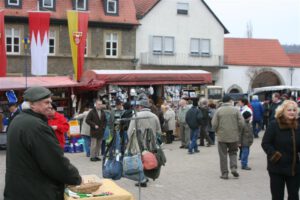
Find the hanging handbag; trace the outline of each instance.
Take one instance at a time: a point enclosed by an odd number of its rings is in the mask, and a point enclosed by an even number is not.
[[[123,161],[123,176],[129,179],[137,181],[141,181],[144,180],[143,166],[142,163],[139,145],[138,143],[136,130],[134,130],[130,138],[125,151]]]
[[[122,176],[123,166],[122,168],[121,156],[116,149],[116,144],[119,140],[116,138],[120,136],[118,135],[120,134],[116,133],[113,138],[112,140],[107,147],[105,151],[102,168],[102,172],[103,178],[110,178],[114,180],[119,180]]]
[[[158,167],[158,164],[157,159],[153,152],[155,147],[155,144],[152,143],[156,141],[151,140],[152,138],[151,136],[152,130],[148,129],[146,129],[144,133],[143,142],[145,142],[145,147],[143,144],[142,161],[144,170],[149,170],[154,169]],[[151,134],[150,132],[151,130]]]

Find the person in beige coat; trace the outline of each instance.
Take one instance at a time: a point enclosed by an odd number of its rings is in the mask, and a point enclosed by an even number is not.
[[[237,155],[238,145],[240,134],[244,124],[244,120],[241,115],[238,109],[234,107],[230,96],[225,95],[223,98],[223,102],[221,106],[217,110],[212,120],[212,126],[216,132],[218,140],[218,148],[220,160],[220,164],[221,174],[220,178],[224,179],[228,179],[228,167],[227,154],[229,154],[231,174],[235,177],[239,177],[237,170]]]
[[[176,128],[176,124],[175,113],[173,109],[168,105],[166,107],[166,112],[164,114],[164,122],[166,125],[166,143],[172,143],[174,137],[173,133],[175,132]]]

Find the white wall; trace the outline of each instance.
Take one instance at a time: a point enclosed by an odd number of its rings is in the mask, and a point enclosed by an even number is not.
[[[152,54],[151,41],[151,36],[155,35],[160,36],[175,36],[175,56],[163,56],[174,62],[180,60],[175,57],[184,54],[188,55],[190,51],[190,38],[196,38],[211,39],[211,55],[223,55],[224,43],[224,29],[217,21],[205,6],[200,0],[161,0],[144,18],[139,21],[141,25],[137,28],[136,57],[140,58],[141,53],[147,52]],[[177,2],[189,2],[189,11],[188,15],[177,15]],[[212,59],[217,59],[213,57],[207,58],[201,58],[203,64],[210,65],[216,65],[219,60],[211,62]]]
[[[266,69],[271,71],[275,73],[283,83],[281,84],[286,85],[290,85],[291,83],[291,72],[289,68],[287,67],[265,67],[241,66],[229,66],[229,68],[228,69],[220,70],[219,74],[217,74],[218,79],[216,83],[216,85],[220,85],[224,87],[224,91],[227,92],[230,87],[235,84],[239,86],[243,90],[242,93],[247,93],[249,90],[251,86],[250,79],[248,75],[247,76],[249,68],[255,68],[259,70]],[[297,85],[300,86],[300,69],[296,67],[293,73],[293,86]]]

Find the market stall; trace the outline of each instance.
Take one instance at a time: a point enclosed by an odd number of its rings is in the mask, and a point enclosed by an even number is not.
[[[8,103],[7,92],[12,90],[15,95],[17,99],[17,104],[21,104],[23,101],[22,97],[25,90],[30,87],[37,86],[42,86],[50,89],[53,94],[52,98],[55,103],[56,101],[58,111],[62,113],[67,117],[71,117],[74,112],[72,109],[73,107],[72,95],[74,96],[73,92],[73,88],[78,86],[78,83],[72,80],[66,76],[60,76],[58,77],[0,77],[0,114],[2,119],[0,122],[1,123],[0,130],[0,147],[6,143],[6,131],[7,119],[9,115],[8,107],[9,101]]]
[[[110,94],[109,98],[109,102],[114,103],[114,97],[123,98],[125,101],[140,92],[145,92],[152,96],[155,102],[159,102],[163,98],[171,100],[169,101],[179,100],[183,95],[187,95],[192,98],[199,96],[200,92],[200,86],[206,84],[210,84],[212,80],[211,73],[203,70],[88,70],[83,75],[80,84],[88,90],[97,90],[99,95]]]

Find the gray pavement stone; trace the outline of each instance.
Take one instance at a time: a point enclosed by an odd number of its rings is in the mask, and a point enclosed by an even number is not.
[[[253,169],[249,171],[240,170],[240,162],[239,167],[240,178],[236,179],[230,173],[229,180],[223,180],[219,178],[220,174],[219,159],[216,145],[209,147],[200,147],[200,153],[189,155],[186,149],[179,149],[180,142],[176,141],[171,144],[166,144],[163,146],[167,159],[166,167],[162,167],[160,178],[154,181],[150,180],[147,188],[141,188],[141,199],[144,200],[255,200],[264,200],[271,199],[269,188],[269,179],[266,168],[266,160],[265,155],[260,145],[261,138],[255,139],[250,151],[249,166]],[[73,154],[67,153],[65,154],[78,169],[82,175],[89,174],[95,174],[102,178],[101,169],[102,162],[90,162],[89,158],[85,157],[84,153],[75,153]],[[0,151],[0,200],[3,199],[3,195],[5,174],[5,155],[6,151]],[[134,181],[123,178],[115,182],[120,186],[132,193],[137,200],[138,200],[138,188],[134,186]]]

